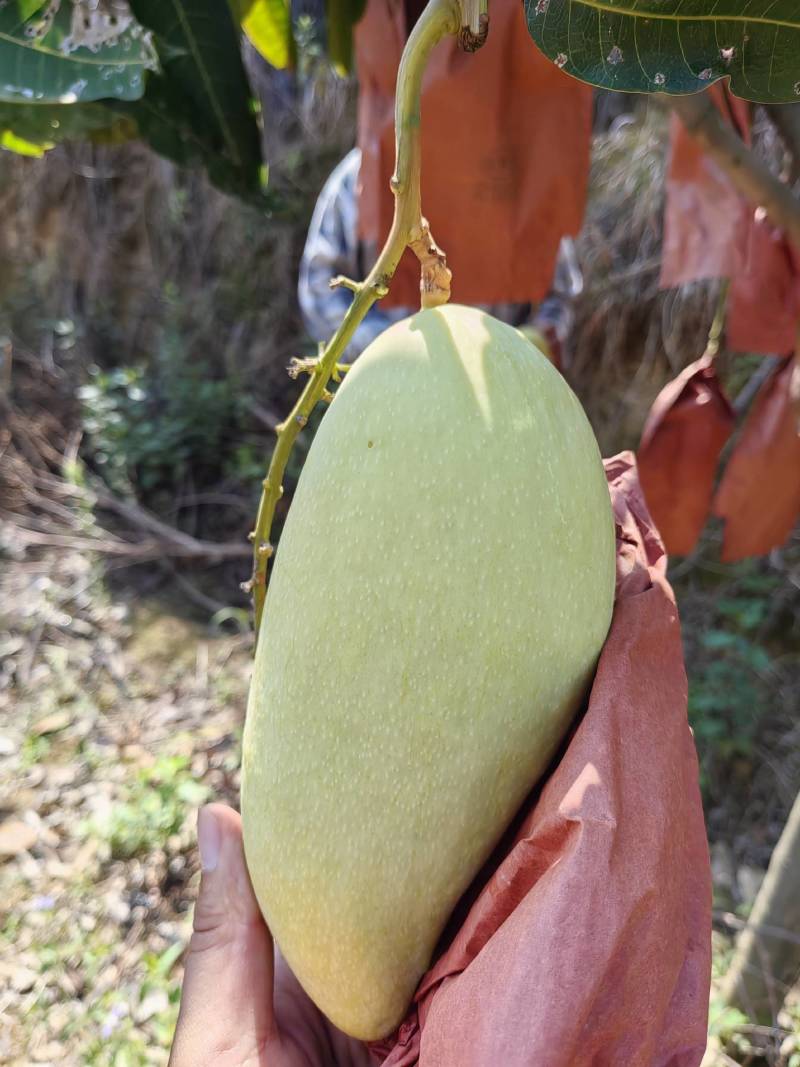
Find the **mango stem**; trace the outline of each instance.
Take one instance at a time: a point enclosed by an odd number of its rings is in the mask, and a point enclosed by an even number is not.
[[[405,248],[411,245],[420,260],[422,267],[421,293],[423,306],[436,306],[449,300],[450,271],[421,214],[420,172],[420,107],[422,80],[432,48],[447,35],[459,35],[462,27],[462,14],[459,0],[429,0],[406,43],[398,72],[395,107],[396,163],[391,185],[395,200],[393,223],[384,247],[366,279],[361,284],[339,277],[333,283],[353,291],[354,296],[341,324],[312,366],[302,368],[310,373],[307,383],[290,414],[277,430],[277,440],[264,481],[254,530],[250,536],[254,546],[253,573],[249,585],[252,589],[256,636],[259,632],[265,604],[268,562],[271,555],[263,546],[271,547],[269,538],[277,502],[283,492],[282,481],[289,456],[296,439],[318,402],[326,398],[328,383],[356,329],[374,302],[384,296]]]

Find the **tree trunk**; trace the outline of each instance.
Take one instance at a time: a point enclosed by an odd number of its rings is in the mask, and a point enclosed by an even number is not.
[[[739,936],[735,953],[720,992],[725,1004],[739,1008],[752,1019],[769,1023],[774,1020],[783,1003],[785,995],[800,973],[800,794],[798,794],[780,839],[773,853],[765,879],[759,892],[748,922]]]

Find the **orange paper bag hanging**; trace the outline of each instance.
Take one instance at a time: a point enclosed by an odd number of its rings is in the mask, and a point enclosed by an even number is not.
[[[677,116],[673,115],[671,122],[671,153],[666,182],[666,200],[660,286],[666,288],[687,284],[703,279],[734,277],[747,267],[749,229],[753,210],[734,188],[722,167],[706,153]],[[707,91],[716,108],[732,122],[746,143],[750,145],[750,104],[735,97],[719,83]]]
[[[745,424],[743,432],[728,463],[714,502],[714,513],[725,521],[722,560],[729,562],[766,553],[784,544],[800,516],[800,414],[797,395],[800,372],[797,357],[791,357],[783,361],[761,389]]]
[[[665,288],[711,278],[731,278],[727,332],[728,347],[736,351],[784,354],[792,350],[800,314],[800,254],[757,208],[740,195],[721,166],[708,156],[677,117],[672,117],[672,149],[667,181],[661,284]],[[708,91],[716,107],[737,130],[746,144],[751,145],[749,104],[732,96],[728,89],[718,84]]]
[[[793,351],[800,321],[800,254],[788,240],[783,232],[760,215],[753,218],[750,226],[746,265],[732,280],[727,325],[727,342],[734,351],[786,354]]]
[[[493,0],[487,44],[471,56],[460,52],[453,38],[440,43],[431,55],[422,91],[422,208],[453,272],[452,299],[467,304],[527,303],[540,301],[551,287],[561,237],[578,233],[582,222],[588,182],[592,111],[592,89],[564,74],[534,46],[527,31],[523,6],[515,0]],[[358,141],[362,154],[359,199],[359,233],[368,246],[377,247],[389,231],[394,206],[389,184],[394,165],[394,84],[406,33],[406,5],[400,0],[370,0],[355,33],[356,59],[359,80]],[[412,253],[406,250],[384,303],[389,306],[419,307],[419,266]]]
[[[718,379],[711,354],[707,353],[699,360],[691,364],[658,395],[648,416],[637,455],[640,481],[649,510],[670,555],[687,555],[693,550],[711,512],[715,476],[721,452],[734,427],[735,415]]]
[[[666,558],[639,491],[633,456],[629,452],[605,462],[617,524],[617,592],[614,616],[585,711],[544,786],[532,794],[482,874],[455,913],[441,953],[420,984],[406,1019],[392,1039],[372,1047],[385,1067],[533,1067],[698,1067],[705,1048],[710,976],[711,883],[694,745],[686,718],[687,687],[675,599],[665,577]]]

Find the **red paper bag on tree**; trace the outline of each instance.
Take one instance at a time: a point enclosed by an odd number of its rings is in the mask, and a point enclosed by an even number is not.
[[[796,356],[783,361],[761,389],[746,422],[743,432],[728,463],[714,503],[714,513],[725,521],[722,560],[729,562],[766,553],[784,543],[800,517],[800,406],[798,398],[800,367]]]
[[[452,299],[466,304],[538,303],[551,287],[560,240],[581,228],[588,184],[593,97],[591,88],[567,76],[530,43],[523,6],[515,0],[493,0],[487,44],[470,56],[460,51],[452,37],[435,47],[426,71],[421,101],[422,208],[453,272]],[[394,166],[394,85],[406,32],[406,4],[397,0],[370,0],[355,32],[356,62],[359,77],[358,142],[362,152],[359,204],[359,234],[371,246],[380,247],[389,231],[394,207],[389,185]],[[407,249],[384,302],[385,306],[419,306],[419,264]]]
[[[727,346],[736,351],[785,354],[793,350],[800,313],[800,252],[764,217],[763,212],[740,195],[721,166],[708,156],[676,116],[672,118],[672,149],[667,181],[661,287],[671,287],[709,278],[731,278],[728,303]],[[749,104],[732,96],[727,88],[719,84],[707,91],[717,108],[739,132],[746,144],[751,144]]]
[[[746,267],[733,277],[730,290],[726,334],[729,347],[734,351],[786,354],[794,350],[800,316],[800,254],[787,239],[782,230],[775,228],[766,218],[755,212],[749,228]]]
[[[710,973],[711,882],[694,747],[686,716],[687,688],[675,600],[665,577],[666,558],[639,491],[633,456],[629,452],[605,462],[617,524],[617,593],[614,616],[586,709],[544,787],[533,793],[475,885],[456,911],[441,954],[422,980],[408,1016],[393,1038],[372,1048],[385,1067],[623,1067],[697,1067],[705,1049]]]
[[[687,555],[692,551],[710,514],[714,490],[714,481],[720,454],[734,427],[735,415],[717,377],[712,357],[706,354],[664,387],[654,402],[645,425],[637,457],[640,481],[650,513],[670,554]]]
[[[666,200],[660,286],[666,288],[688,284],[701,279],[732,277],[746,268],[749,228],[753,210],[734,188],[722,167],[706,153],[677,116],[673,115],[671,121],[671,152],[666,181]],[[750,104],[735,97],[720,83],[706,91],[718,110],[729,118],[747,144],[750,143]]]

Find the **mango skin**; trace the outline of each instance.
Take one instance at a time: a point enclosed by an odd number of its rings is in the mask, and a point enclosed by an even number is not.
[[[259,904],[285,958],[309,995],[338,1028],[364,1041],[386,1036],[400,1023],[451,911],[549,761],[585,695],[611,621],[616,546],[609,495],[594,434],[577,399],[552,365],[519,332],[474,309],[451,305],[418,314],[391,327],[364,352],[338,391],[310,449],[276,554],[250,692],[243,748],[242,810],[247,861]]]

